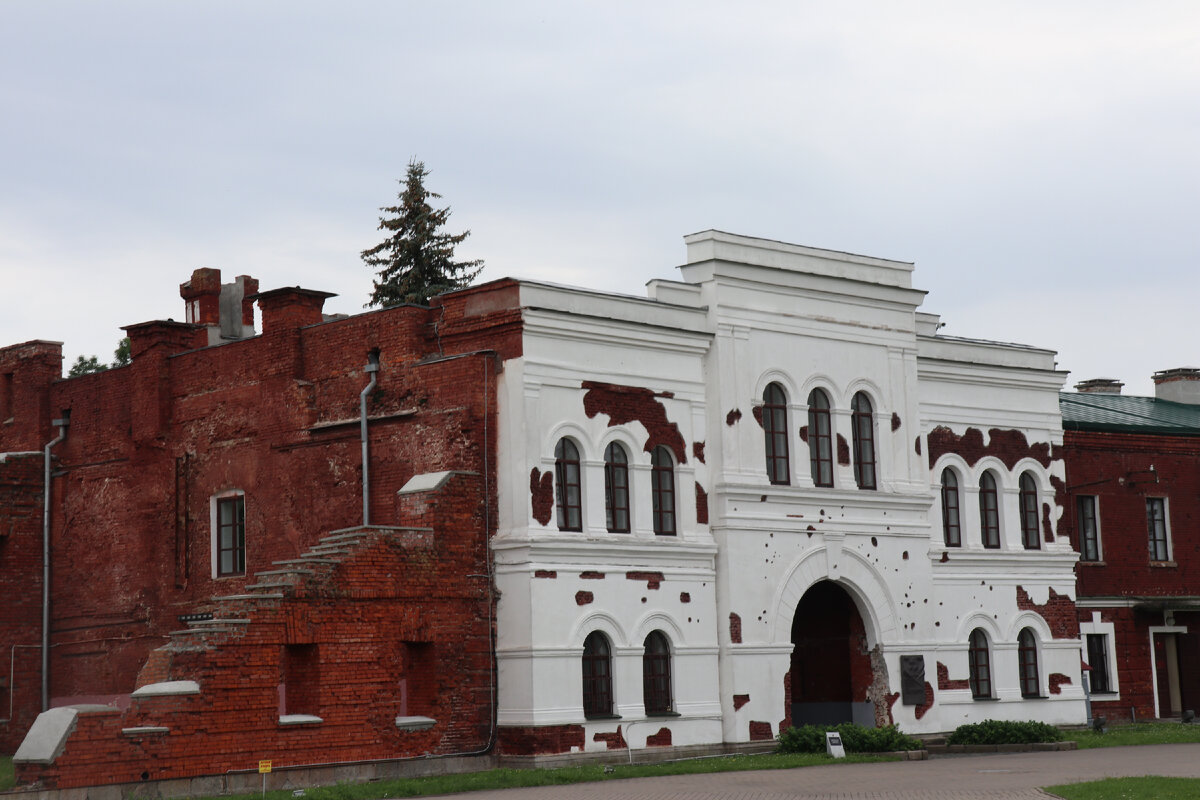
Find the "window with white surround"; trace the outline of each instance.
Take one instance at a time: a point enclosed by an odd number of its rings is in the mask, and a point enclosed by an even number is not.
[[[1149,549],[1149,557],[1151,561],[1165,562],[1171,560],[1169,530],[1167,518],[1166,498],[1158,497],[1146,497],[1146,511]]]
[[[1090,669],[1088,676],[1091,695],[1108,695],[1103,700],[1117,699],[1111,696],[1119,694],[1118,675],[1115,658],[1115,623],[1103,621],[1100,611],[1093,611],[1091,622],[1080,622],[1080,633],[1084,648],[1083,656]]]
[[[675,490],[674,461],[668,449],[661,445],[655,447],[652,453],[652,470],[651,468],[653,529],[656,535],[672,536],[676,534]]]
[[[666,637],[661,631],[654,631],[647,636],[644,643],[643,662],[643,693],[645,713],[649,715],[659,715],[670,714],[673,710],[671,686],[671,662],[670,647]]]
[[[607,717],[612,715],[613,711],[611,649],[608,639],[604,634],[598,631],[594,631],[585,638],[582,660],[582,674],[583,706],[585,717]]]
[[[993,474],[989,469],[982,474],[979,484],[979,499],[982,540],[983,547],[991,549],[999,549],[1001,545],[1000,536],[997,483]]]
[[[830,403],[828,397],[822,389],[814,389],[810,394],[808,400],[808,442],[810,453],[810,466],[813,483],[820,487],[830,487],[834,486]]]
[[[852,400],[852,433],[854,478],[859,489],[876,489],[876,465],[875,442],[873,408],[870,400],[866,394],[860,391],[855,394]]]
[[[630,518],[628,458],[624,447],[614,441],[606,447],[604,455],[605,467],[605,491],[606,525],[609,532],[629,533],[630,529]]]
[[[990,658],[990,645],[986,634],[981,628],[975,628],[970,635],[968,652],[969,664],[969,685],[974,699],[989,699],[993,697]]]
[[[1102,555],[1097,500],[1096,496],[1086,495],[1077,497],[1077,520],[1078,542],[1081,561],[1095,562],[1102,560]]]
[[[1038,494],[1035,480],[1031,472],[1027,471],[1020,476],[1019,483],[1019,499],[1020,521],[1024,549],[1031,550],[1040,548],[1040,541],[1038,519]]]
[[[242,490],[227,490],[212,496],[210,500],[211,548],[212,558],[212,574],[214,578],[245,575],[246,567],[245,513],[245,496]]]
[[[948,547],[961,547],[961,529],[959,484],[957,475],[952,468],[945,468],[942,473],[941,501],[944,544]]]
[[[560,530],[569,531],[582,531],[582,523],[580,461],[578,449],[570,439],[562,438],[557,444],[555,450],[555,481],[557,522]]]
[[[761,413],[765,438],[766,456],[766,466],[769,482],[778,485],[790,484],[790,474],[787,417],[787,397],[782,387],[777,383],[771,383],[765,388]]]
[[[1020,687],[1023,698],[1037,698],[1040,694],[1040,682],[1038,664],[1038,649],[1036,636],[1031,628],[1023,628],[1018,637],[1018,655]]]

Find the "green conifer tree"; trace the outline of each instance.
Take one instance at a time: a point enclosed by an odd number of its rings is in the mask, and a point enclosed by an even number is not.
[[[470,285],[482,268],[483,260],[459,261],[454,260],[454,248],[469,236],[469,230],[459,234],[448,234],[441,230],[450,215],[450,208],[435,209],[429,204],[430,199],[440,199],[440,195],[427,190],[423,184],[428,172],[423,162],[414,159],[409,163],[399,206],[380,208],[386,214],[380,218],[379,229],[391,232],[383,242],[361,253],[362,260],[378,273],[370,300],[364,307],[394,305],[406,303],[425,304],[435,295]]]

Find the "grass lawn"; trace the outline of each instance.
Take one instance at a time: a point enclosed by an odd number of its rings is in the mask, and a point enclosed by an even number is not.
[[[0,791],[10,788],[14,785],[14,770],[11,756],[0,756]]]
[[[1153,722],[1110,726],[1105,734],[1097,734],[1090,730],[1064,731],[1065,738],[1076,741],[1079,749],[1147,744],[1190,743],[1200,742],[1200,724],[1186,724],[1166,722]]]
[[[550,769],[497,769],[479,772],[313,788],[305,790],[305,800],[373,800],[508,788],[568,784],[640,777],[769,769],[783,769],[833,763],[834,759],[824,754],[757,754],[707,758],[657,764],[629,765],[589,765]],[[843,763],[864,763],[895,760],[893,755],[848,755],[839,761]],[[293,800],[292,791],[266,792],[266,800]],[[257,793],[221,799],[262,798],[261,793]]]
[[[1157,777],[1129,777],[1127,778],[1114,778],[1085,783],[1046,787],[1046,791],[1056,794],[1067,800],[1192,800],[1200,796],[1200,779]]]

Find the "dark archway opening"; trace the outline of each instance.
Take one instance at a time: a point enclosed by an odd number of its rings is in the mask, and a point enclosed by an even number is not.
[[[872,669],[866,646],[865,628],[855,603],[844,589],[831,581],[822,581],[813,585],[801,599],[793,619],[791,638],[794,645],[790,673],[791,721],[793,725],[853,722],[869,727],[875,727],[875,709],[866,696],[872,681]]]

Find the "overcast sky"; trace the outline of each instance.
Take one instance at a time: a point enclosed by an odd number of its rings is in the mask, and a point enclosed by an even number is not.
[[[1124,379],[1127,393],[1150,394],[1152,371],[1200,363],[1200,2],[1045,2],[570,2],[72,2],[4,0],[0,4],[0,345],[35,339],[62,340],[68,365],[81,352],[109,359],[125,324],[183,315],[177,286],[200,266],[259,277],[263,290],[291,284],[340,293],[325,310],[355,314],[369,297],[371,275],[357,254],[381,240],[378,207],[393,203],[410,157],[426,161],[429,187],[453,208],[449,229],[473,231],[459,255],[487,260],[481,281],[510,275],[642,295],[647,279],[675,277],[686,233],[710,228],[916,263],[915,286],[930,291],[923,310],[941,314],[948,334],[1020,342],[1055,349],[1069,382],[1100,376]]]

